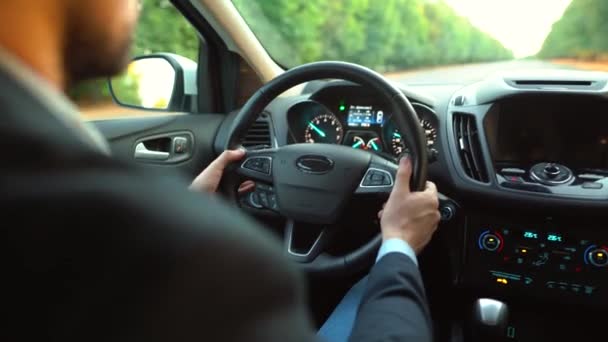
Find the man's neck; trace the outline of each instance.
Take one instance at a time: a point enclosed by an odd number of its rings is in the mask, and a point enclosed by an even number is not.
[[[11,1],[4,2],[0,7],[0,46],[19,59],[26,65],[56,88],[63,91],[66,86],[66,80],[64,74],[63,37],[63,18],[60,17],[61,13],[51,1],[34,2],[30,1]]]

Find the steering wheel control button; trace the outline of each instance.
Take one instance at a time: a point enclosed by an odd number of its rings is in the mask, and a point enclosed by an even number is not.
[[[248,204],[253,207],[258,209],[262,209],[263,207],[260,203],[260,201],[258,193],[254,192],[253,192],[249,194],[248,199]]]
[[[274,211],[278,211],[278,206],[277,202],[276,195],[272,186],[262,183],[256,183],[255,191],[249,194],[247,198],[249,205],[257,209],[269,209]]]
[[[271,174],[272,158],[264,156],[258,157],[250,157],[243,163],[242,168],[258,172],[269,175]]]
[[[268,193],[263,191],[259,193],[259,197],[261,205],[266,208],[269,208],[270,206],[268,197]]]
[[[598,190],[603,188],[603,184],[602,183],[592,182],[586,182],[582,184],[582,187],[585,189],[593,189]]]
[[[378,169],[370,168],[366,173],[361,184],[361,187],[385,187],[393,185],[393,178],[391,174],[387,171],[382,170]]]
[[[588,259],[590,263],[594,266],[599,267],[604,267],[608,265],[608,251],[607,251],[603,248],[598,248],[592,250],[588,252]]]
[[[278,207],[276,199],[276,195],[273,193],[269,193],[268,198],[268,200],[269,208],[273,210],[277,210],[278,208]]]

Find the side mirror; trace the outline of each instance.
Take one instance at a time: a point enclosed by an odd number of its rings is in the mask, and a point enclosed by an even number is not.
[[[126,71],[121,75],[109,79],[110,92],[115,102],[122,106],[142,109],[164,111],[196,111],[196,97],[197,93],[196,78],[197,64],[193,61],[178,55],[163,53],[136,57],[129,65]]]

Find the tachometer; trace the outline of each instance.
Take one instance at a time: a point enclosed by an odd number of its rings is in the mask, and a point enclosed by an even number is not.
[[[437,130],[429,120],[424,119],[422,120],[421,121],[421,125],[423,129],[426,136],[427,142],[427,146],[431,148],[434,147],[435,143],[437,140]]]
[[[333,114],[321,114],[309,121],[304,132],[304,140],[308,143],[319,143],[340,144],[343,136],[343,127],[339,120]]]

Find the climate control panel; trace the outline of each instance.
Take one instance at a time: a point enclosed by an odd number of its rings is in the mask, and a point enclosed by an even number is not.
[[[487,220],[471,220],[467,230],[467,252],[464,271],[464,282],[475,287],[481,287],[489,290],[528,293],[536,297],[554,296],[592,301],[598,303],[608,304],[608,235],[596,229],[575,229],[567,227],[560,227],[550,223],[540,224],[488,223]]]

